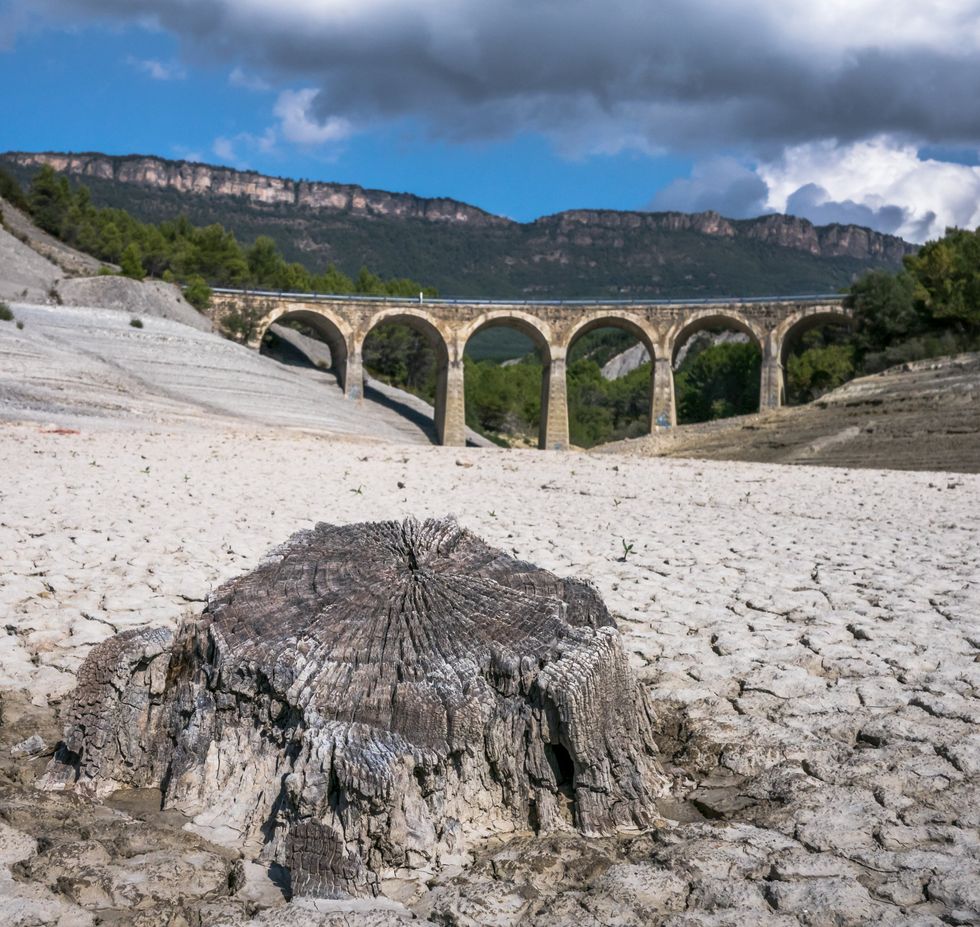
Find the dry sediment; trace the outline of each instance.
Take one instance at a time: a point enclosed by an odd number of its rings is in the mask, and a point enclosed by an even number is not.
[[[310,435],[247,431],[111,431],[53,435],[34,425],[0,425],[0,606],[4,614],[0,791],[8,882],[0,881],[0,904],[20,904],[38,924],[93,921],[170,925],[177,910],[187,923],[395,924],[414,914],[433,923],[559,925],[913,925],[970,924],[980,919],[980,783],[978,530],[980,486],[977,476],[723,463],[347,444]],[[170,854],[199,862],[200,880],[162,873],[138,846],[120,843],[104,817],[110,810],[124,832],[143,811],[113,805],[101,812],[71,796],[35,793],[29,784],[47,760],[10,757],[9,748],[40,731],[51,751],[59,731],[48,706],[71,691],[80,662],[93,645],[124,629],[169,625],[200,612],[207,590],[255,566],[271,541],[323,516],[339,523],[448,512],[495,545],[556,574],[591,577],[623,631],[624,645],[657,713],[656,738],[675,789],[651,832],[631,838],[521,837],[480,850],[472,867],[440,873],[422,890],[369,909],[320,911],[285,904],[274,883],[224,868],[224,851],[170,825]]]
[[[847,467],[980,472],[980,353],[904,364],[878,374],[856,379],[808,405],[784,408],[760,414],[664,430],[650,436],[603,446],[601,452],[619,454]]]

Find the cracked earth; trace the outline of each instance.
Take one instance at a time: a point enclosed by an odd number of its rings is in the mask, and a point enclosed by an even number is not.
[[[207,428],[85,432],[0,424],[0,923],[20,925],[380,925],[402,923],[526,925],[930,925],[980,922],[980,477],[509,451],[460,450],[351,443],[301,433]],[[596,840],[570,834],[538,839],[520,833],[486,846],[468,868],[433,872],[424,889],[391,883],[386,900],[287,905],[278,877],[181,829],[183,821],[156,808],[153,795],[122,795],[102,806],[31,787],[59,737],[57,714],[89,647],[120,629],[174,624],[199,612],[210,588],[254,566],[266,550],[315,521],[341,522],[449,514],[485,539],[547,569],[592,580],[616,617],[634,665],[657,707],[660,749],[675,786],[657,827],[646,833]]]

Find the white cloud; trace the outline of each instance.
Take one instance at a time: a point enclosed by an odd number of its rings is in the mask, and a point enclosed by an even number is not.
[[[189,148],[185,145],[175,144],[170,147],[174,154],[182,160],[192,162],[203,162],[204,158],[202,152],[196,148]]]
[[[898,208],[903,213],[893,228],[885,229],[917,242],[941,235],[947,226],[974,228],[980,224],[980,167],[959,164],[920,157],[915,146],[883,135],[869,140],[846,145],[822,142],[789,147],[777,161],[759,166],[758,172],[769,187],[768,206],[783,212],[796,201],[830,214],[827,207],[836,208],[843,214],[862,206],[876,216],[886,216],[885,210]]]
[[[184,68],[177,62],[164,62],[154,59],[139,59],[129,55],[126,63],[155,80],[166,81],[186,79],[187,74]]]
[[[6,0],[13,4],[57,11],[62,21],[74,15],[148,20],[183,39],[196,55],[238,66],[234,80],[250,84],[257,74],[277,74],[289,85],[317,89],[289,118],[289,134],[319,145],[349,134],[349,123],[363,125],[411,118],[441,138],[479,140],[507,138],[523,133],[545,134],[561,152],[577,155],[635,149],[647,153],[660,149],[702,153],[737,148],[763,158],[784,147],[833,137],[847,143],[887,132],[931,145],[980,144],[980,113],[976,77],[980,67],[980,0],[769,0],[494,0],[221,0]]]
[[[238,162],[238,156],[231,139],[219,136],[214,141],[212,147],[214,154],[220,159],[225,162],[234,164]]]
[[[237,66],[229,73],[228,83],[232,86],[257,92],[263,92],[271,89],[270,84],[259,76],[245,72],[241,67]]]
[[[295,143],[308,146],[315,146],[343,140],[353,133],[353,127],[345,117],[331,116],[322,121],[311,114],[311,109],[318,95],[316,88],[304,88],[296,91],[286,90],[280,94],[274,107],[274,113],[280,121],[280,129],[284,138]]]
[[[270,127],[261,135],[245,132],[239,133],[231,137],[223,136],[216,137],[212,144],[212,152],[223,162],[239,169],[249,167],[249,156],[257,152],[266,155],[275,154],[278,140],[277,134],[274,128]]]
[[[690,177],[676,180],[657,192],[649,207],[654,210],[673,210],[698,212],[712,210],[730,218],[747,218],[757,216],[766,211],[766,200],[769,192],[765,181],[752,169],[735,158],[728,156],[706,159],[694,165]]]

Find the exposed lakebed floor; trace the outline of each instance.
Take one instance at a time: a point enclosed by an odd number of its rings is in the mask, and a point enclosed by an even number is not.
[[[190,427],[134,432],[102,422],[98,430],[61,434],[37,425],[0,423],[0,590],[3,718],[0,770],[0,924],[387,924],[414,916],[440,924],[936,925],[980,920],[980,476],[626,458],[616,456],[379,445],[267,430]],[[268,549],[314,521],[347,522],[451,514],[488,541],[559,574],[581,576],[595,582],[624,633],[627,649],[657,708],[662,749],[678,793],[655,831],[620,839],[518,837],[491,848],[466,871],[436,873],[427,892],[389,907],[359,903],[329,914],[291,905],[224,852],[177,828],[179,822],[132,805],[94,806],[79,799],[33,792],[29,783],[43,761],[9,757],[9,747],[37,731],[51,747],[58,731],[52,710],[71,688],[78,665],[92,644],[123,628],[176,622],[199,611],[210,588],[253,567]]]

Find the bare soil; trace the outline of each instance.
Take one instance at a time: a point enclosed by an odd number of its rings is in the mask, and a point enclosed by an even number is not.
[[[980,354],[974,353],[903,365],[851,382],[811,404],[710,423],[680,426],[638,439],[607,445],[600,451],[652,457],[676,457],[755,462],[905,470],[937,470],[980,473]]]

